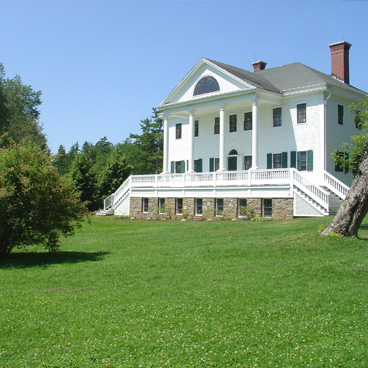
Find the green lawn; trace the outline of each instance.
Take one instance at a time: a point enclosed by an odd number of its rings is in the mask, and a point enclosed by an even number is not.
[[[60,253],[14,253],[9,261],[0,263],[0,367],[76,367],[282,367],[368,367],[368,221],[364,224],[360,234],[363,240],[342,239],[337,237],[321,238],[316,231],[329,223],[332,218],[302,219],[258,223],[252,222],[165,222],[123,221],[111,218],[96,218],[73,238],[65,240]]]

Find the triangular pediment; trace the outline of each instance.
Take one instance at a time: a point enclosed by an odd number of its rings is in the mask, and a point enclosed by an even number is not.
[[[255,86],[235,76],[208,59],[202,58],[182,80],[168,96],[163,101],[159,106],[163,106],[168,104],[183,103],[210,97],[245,90],[254,89]],[[213,83],[217,82],[218,88],[209,89],[210,92],[206,92],[206,89],[200,89],[200,93],[198,93],[198,84],[207,80]]]

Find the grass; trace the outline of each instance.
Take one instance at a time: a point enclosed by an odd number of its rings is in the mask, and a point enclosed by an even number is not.
[[[252,222],[164,222],[121,221],[111,218],[96,218],[73,238],[65,240],[61,252],[55,254],[36,249],[37,253],[21,252],[13,254],[7,262],[0,262],[0,367],[72,367],[291,367],[366,367],[368,363],[367,353],[368,301],[368,223],[364,224],[360,233],[363,240],[320,237],[317,232],[318,227],[327,225],[332,218],[301,219],[260,223]]]

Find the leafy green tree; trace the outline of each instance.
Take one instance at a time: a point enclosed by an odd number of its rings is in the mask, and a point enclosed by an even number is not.
[[[34,245],[44,245],[47,250],[56,251],[60,246],[59,240],[61,236],[69,236],[74,234],[75,226],[80,224],[82,218],[86,211],[86,207],[80,200],[80,196],[71,182],[65,177],[61,177],[51,164],[49,154],[32,143],[13,144],[9,147],[0,149],[0,258],[5,258],[13,249]]]
[[[17,75],[13,78],[5,78],[4,66],[0,62],[0,135],[7,134],[7,140],[3,135],[2,146],[9,144],[10,141],[20,142],[24,138],[31,140],[42,148],[47,148],[46,138],[43,132],[42,126],[39,120],[40,114],[39,106],[41,105],[41,91],[34,91],[31,86],[23,84],[21,78]]]
[[[368,133],[351,137],[351,145],[345,144],[343,155],[336,151],[334,157],[338,165],[352,171],[354,175],[354,179],[346,198],[341,205],[340,208],[332,222],[322,233],[322,235],[328,235],[332,233],[336,233],[348,237],[357,237],[360,226],[368,210]],[[359,129],[368,131],[368,95],[364,100],[357,104],[352,104],[352,109],[355,114],[355,124]]]
[[[60,145],[57,153],[53,158],[52,162],[53,166],[57,168],[59,175],[64,175],[68,173],[69,169],[68,157],[66,153],[65,147],[62,145]]]
[[[81,193],[81,198],[82,202],[86,202],[88,210],[91,211],[98,209],[98,204],[99,198],[97,178],[93,170],[93,163],[91,159],[85,154],[81,153],[75,157],[72,163],[70,171],[70,175],[74,183],[77,188]]]
[[[114,149],[111,153],[103,169],[100,173],[99,178],[99,182],[100,196],[105,197],[116,191],[125,180],[129,177],[132,167],[126,162],[125,157],[119,155],[118,151]]]
[[[147,118],[141,121],[140,126],[143,134],[130,134],[129,138],[132,140],[134,146],[138,147],[136,158],[133,164],[134,170],[134,174],[150,174],[162,172],[162,153],[163,131],[163,122],[158,116],[158,111],[154,109],[152,119]]]

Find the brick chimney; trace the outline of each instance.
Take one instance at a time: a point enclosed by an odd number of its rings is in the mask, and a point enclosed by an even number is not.
[[[349,52],[351,44],[345,41],[334,43],[329,45],[331,53],[331,74],[344,82],[344,83],[349,84]]]
[[[264,70],[267,64],[266,62],[261,61],[257,61],[252,63],[254,70],[254,72],[261,71],[259,70]]]

